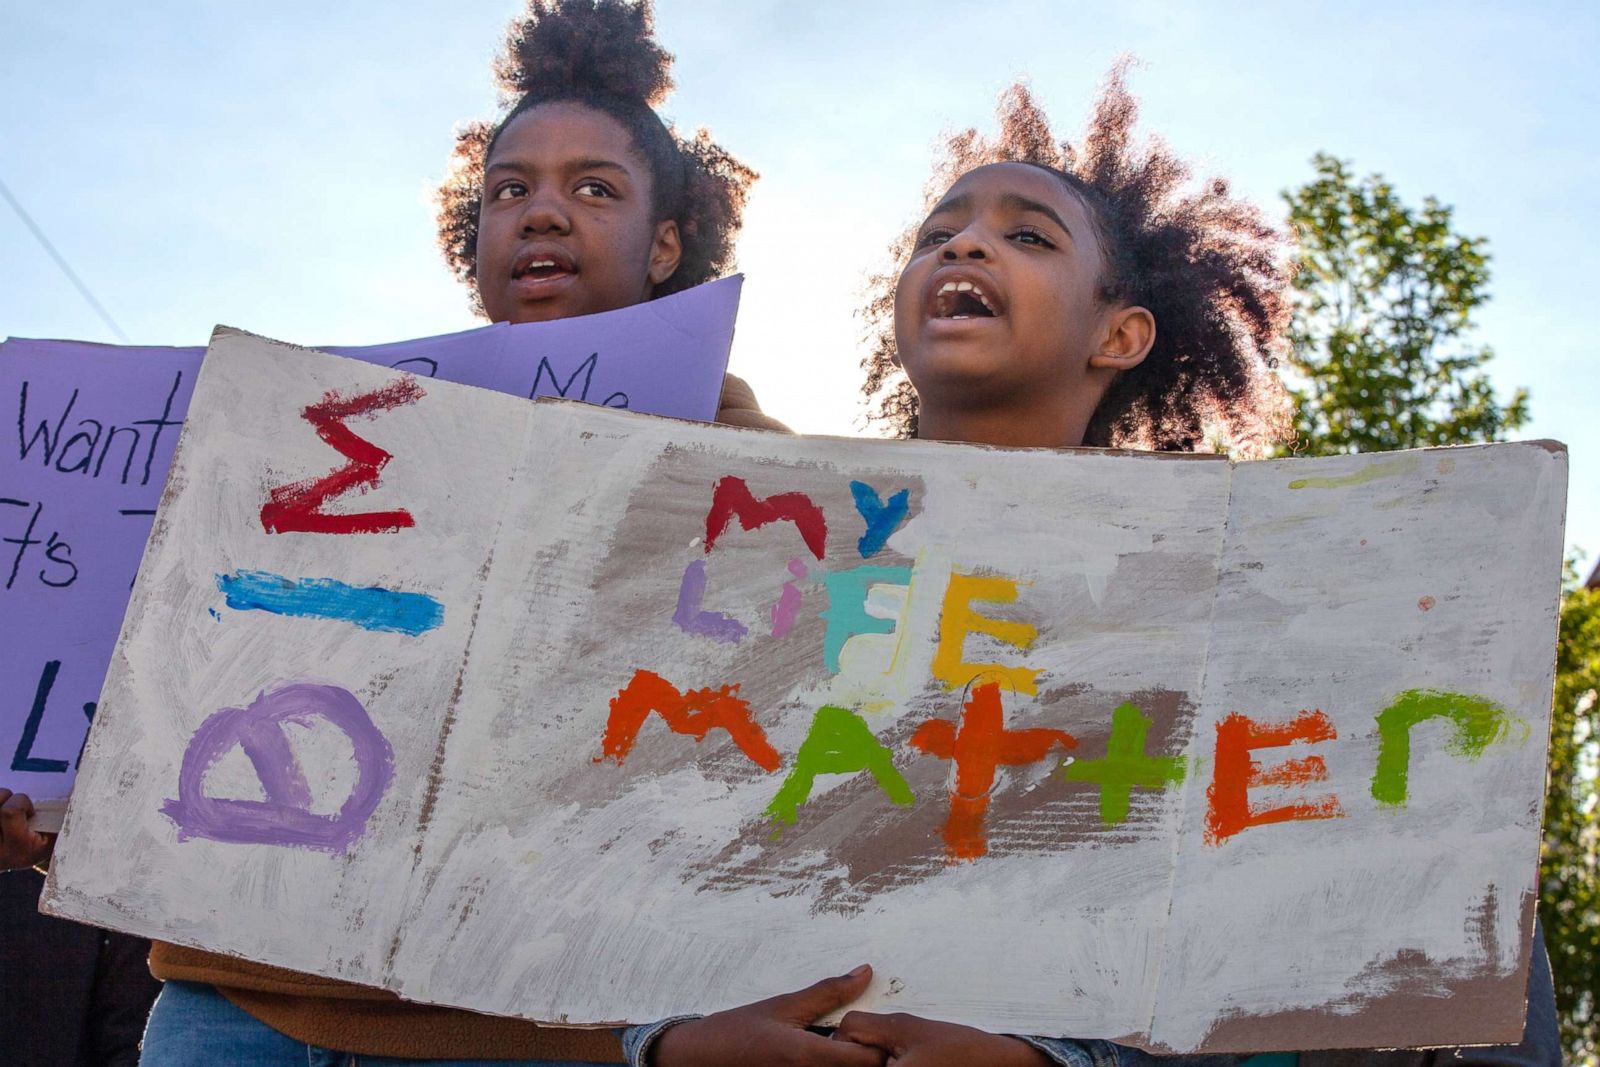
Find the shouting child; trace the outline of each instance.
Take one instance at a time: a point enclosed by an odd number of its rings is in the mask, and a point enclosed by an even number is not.
[[[1056,144],[1045,116],[1020,85],[1002,99],[1000,139],[990,142],[970,131],[955,138],[929,192],[934,204],[922,224],[898,245],[904,265],[897,279],[883,277],[868,314],[877,328],[875,349],[865,362],[867,396],[883,393],[878,412],[900,435],[1010,447],[1127,447],[1168,451],[1224,450],[1258,456],[1287,433],[1290,404],[1273,371],[1285,348],[1290,307],[1287,239],[1219,180],[1185,193],[1188,167],[1159,144],[1136,146],[1132,134],[1138,107],[1115,69],[1081,147]],[[1239,1057],[1157,1057],[1102,1041],[1000,1037],[915,1017],[847,1014],[834,1037],[880,1048],[892,1064],[921,1067],[975,1063],[1220,1065],[1239,1062]],[[1525,1036],[1518,1047],[1289,1054],[1270,1062],[1411,1063],[1559,1064],[1553,985],[1542,943],[1532,955]]]

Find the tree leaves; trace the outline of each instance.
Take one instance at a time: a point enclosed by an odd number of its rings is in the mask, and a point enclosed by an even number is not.
[[[1316,178],[1286,195],[1290,222],[1300,242],[1300,270],[1294,281],[1296,304],[1291,331],[1293,368],[1306,384],[1295,393],[1298,408],[1296,453],[1319,455],[1500,440],[1527,422],[1527,394],[1520,389],[1506,405],[1500,405],[1482,368],[1493,356],[1491,348],[1469,342],[1473,311],[1488,300],[1489,262],[1486,238],[1459,235],[1452,228],[1452,209],[1429,196],[1418,211],[1407,206],[1380,175],[1357,180],[1343,161],[1321,153],[1313,158]]]
[[[1573,580],[1563,603],[1558,649],[1549,779],[1545,810],[1545,837],[1541,861],[1540,910],[1552,967],[1564,1041],[1570,1063],[1592,1066],[1600,1061],[1600,796],[1596,787],[1597,764],[1600,760],[1600,589],[1579,589]]]
[[[1502,405],[1482,369],[1494,355],[1488,346],[1472,343],[1473,312],[1489,300],[1488,240],[1454,232],[1451,208],[1428,196],[1415,211],[1378,174],[1357,180],[1346,163],[1323,153],[1314,158],[1315,179],[1284,195],[1300,246],[1292,335],[1297,416],[1295,454],[1326,455],[1501,440],[1528,422],[1528,397],[1521,389]],[[1561,616],[1541,866],[1540,910],[1552,966],[1562,1034],[1570,1063],[1600,1067],[1600,795],[1596,786],[1600,741],[1600,590],[1580,590],[1571,574]]]

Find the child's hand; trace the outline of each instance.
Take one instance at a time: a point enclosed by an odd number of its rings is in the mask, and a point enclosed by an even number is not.
[[[834,1035],[836,1041],[853,1042],[880,1050],[886,1055],[888,1067],[966,1067],[973,1064],[983,1064],[987,1067],[1051,1067],[1052,1060],[1023,1041],[964,1026],[930,1020],[907,1014],[877,1014],[854,1011],[845,1015]]]
[[[741,1067],[752,1062],[783,1067],[883,1067],[885,1054],[870,1045],[833,1041],[805,1029],[816,1019],[853,1001],[864,992],[870,980],[871,968],[864,965],[844,976],[827,979],[803,990],[672,1026],[659,1037],[649,1057],[652,1067]]]
[[[35,809],[27,794],[16,794],[0,787],[0,872],[31,867],[46,862],[54,846],[55,835],[38,833],[28,828],[28,821]]]

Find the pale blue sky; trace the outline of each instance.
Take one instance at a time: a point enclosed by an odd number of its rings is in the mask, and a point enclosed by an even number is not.
[[[1131,84],[1144,103],[1144,126],[1277,212],[1279,190],[1307,179],[1311,154],[1325,149],[1387,176],[1411,202],[1429,193],[1456,207],[1459,227],[1491,239],[1494,300],[1480,317],[1498,387],[1532,390],[1533,435],[1560,438],[1573,449],[1569,541],[1600,552],[1600,387],[1586,332],[1600,269],[1599,9],[1590,3],[1544,4],[1513,12],[1484,4],[1270,3],[1017,3],[659,2],[658,35],[677,58],[678,89],[663,110],[685,127],[703,126],[760,172],[739,254],[749,278],[733,361],[773,412],[806,433],[853,433],[858,424],[856,308],[865,269],[882,263],[887,240],[917,213],[933,140],[946,127],[988,123],[998,91],[1023,74],[1064,131],[1077,132],[1107,66],[1124,50],[1145,60]],[[6,0],[0,8],[0,173],[135,343],[201,344],[218,321],[302,343],[369,343],[468,328],[475,320],[435,250],[430,189],[443,172],[455,123],[495,112],[488,63],[519,0],[229,3]],[[9,209],[0,203],[0,334],[114,340]]]

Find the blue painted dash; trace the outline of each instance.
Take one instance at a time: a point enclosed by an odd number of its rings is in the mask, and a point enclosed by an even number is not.
[[[238,610],[260,610],[287,616],[345,621],[368,630],[417,636],[443,624],[444,606],[431,596],[376,587],[357,587],[329,578],[290,579],[267,571],[242,570],[232,574],[218,574],[217,584],[229,607]]]

